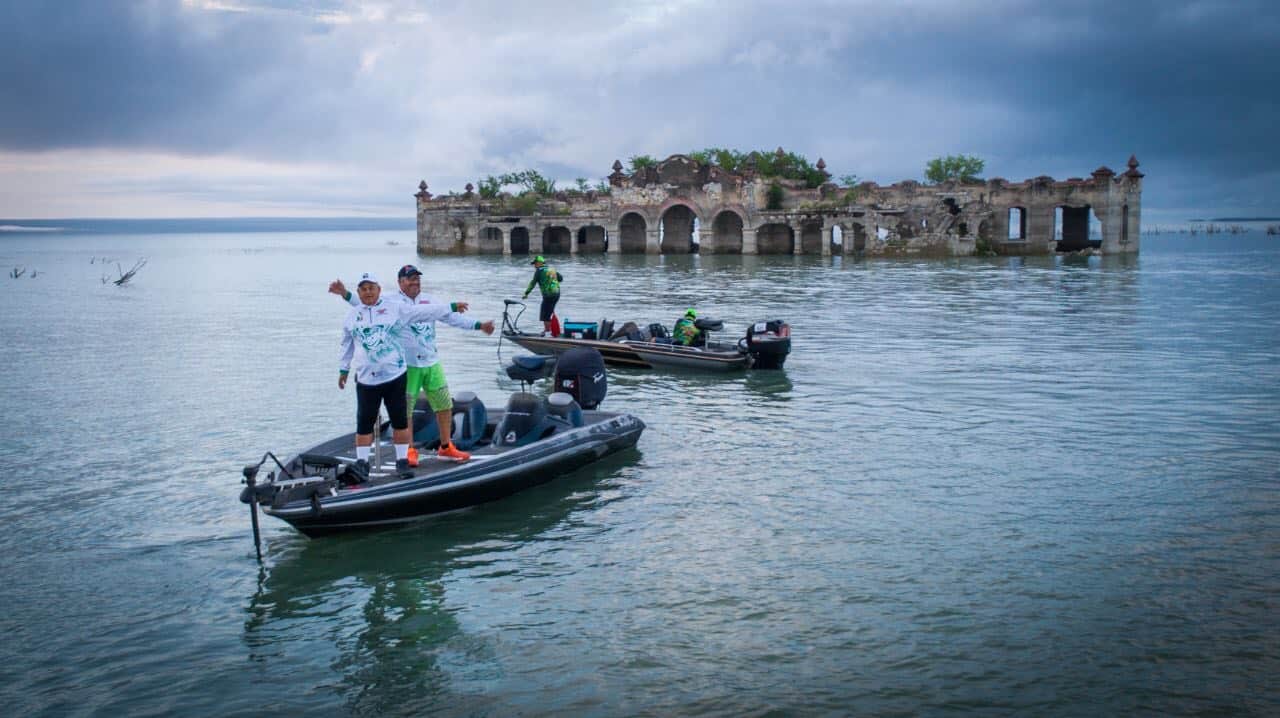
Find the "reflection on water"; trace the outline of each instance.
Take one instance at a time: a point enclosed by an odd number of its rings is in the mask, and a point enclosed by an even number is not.
[[[308,657],[327,656],[325,667],[338,679],[332,688],[343,695],[350,712],[377,715],[430,709],[460,671],[483,673],[493,662],[493,651],[488,638],[468,634],[457,617],[464,608],[449,600],[448,586],[460,572],[505,574],[514,555],[542,542],[560,540],[551,534],[579,511],[598,511],[625,497],[608,485],[608,478],[640,461],[640,452],[631,449],[569,476],[502,501],[433,518],[396,530],[357,533],[340,539],[311,541],[296,536],[275,541],[246,610],[243,638],[252,662],[272,668],[281,660],[281,646],[304,647]]]

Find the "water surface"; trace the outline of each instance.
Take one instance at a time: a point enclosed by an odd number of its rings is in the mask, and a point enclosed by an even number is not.
[[[337,340],[344,304],[323,291],[331,278],[419,263],[428,292],[469,302],[477,318],[496,318],[532,275],[524,258],[414,256],[412,231],[110,233],[72,230],[0,237],[0,268],[25,267],[37,276],[0,280],[7,374],[0,396],[10,427],[0,442],[10,500],[2,505],[0,698],[13,714],[352,715],[1181,714],[1273,715],[1280,711],[1280,493],[1280,243],[1263,235],[1146,238],[1140,257],[860,261],[839,257],[553,257],[565,277],[562,319],[672,321],[690,305],[740,336],[749,320],[787,318],[796,346],[785,370],[721,376],[613,371],[605,408],[632,411],[649,424],[637,450],[498,503],[391,531],[313,541],[268,518],[262,569],[255,563],[246,508],[237,501],[239,468],[268,449],[288,453],[352,428],[355,393],[336,389]],[[517,386],[501,373],[495,339],[441,327],[442,355],[451,384],[499,407]],[[143,256],[149,262],[125,288],[102,282]]]

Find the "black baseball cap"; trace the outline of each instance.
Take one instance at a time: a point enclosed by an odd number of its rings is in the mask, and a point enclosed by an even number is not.
[[[404,278],[416,275],[422,275],[421,271],[413,265],[407,264],[400,268],[397,274],[398,278]]]

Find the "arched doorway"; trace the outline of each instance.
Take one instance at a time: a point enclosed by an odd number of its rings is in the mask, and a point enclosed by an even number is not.
[[[701,251],[725,254],[741,254],[743,242],[743,220],[735,211],[726,210],[719,213],[713,222],[713,246],[709,248],[701,248]]]
[[[570,243],[572,235],[569,229],[563,226],[552,226],[544,228],[542,237],[544,254],[567,254],[571,251]]]
[[[482,254],[502,254],[503,250],[503,240],[502,229],[495,227],[486,227],[480,230],[478,251]]]
[[[597,225],[588,225],[579,229],[577,234],[578,250],[579,253],[603,253],[606,249],[606,232],[604,227]]]
[[[844,231],[842,225],[833,225],[831,235],[831,243],[830,248],[831,254],[839,254],[843,253],[844,239]]]
[[[757,254],[794,254],[794,232],[789,225],[781,223],[772,223],[763,225],[757,229]]]
[[[629,212],[622,217],[619,224],[619,249],[622,254],[645,254],[647,241],[646,242],[647,225],[643,217],[639,213]]]
[[[694,229],[695,214],[688,206],[678,204],[671,207],[662,214],[660,230],[661,234],[660,249],[663,254],[688,254],[694,251],[693,233]]]
[[[510,234],[510,240],[511,254],[516,255],[528,255],[530,247],[529,232],[527,228],[522,226],[512,227]]]

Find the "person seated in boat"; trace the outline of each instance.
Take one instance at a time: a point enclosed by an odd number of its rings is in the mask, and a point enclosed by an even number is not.
[[[698,346],[704,342],[703,333],[695,324],[697,315],[695,309],[689,308],[681,318],[677,320],[672,330],[673,339],[672,343],[684,346]]]
[[[444,304],[411,304],[383,299],[379,280],[371,273],[364,273],[357,284],[358,304],[351,307],[343,323],[338,386],[344,390],[354,360],[356,367],[357,414],[356,445],[356,469],[368,475],[368,461],[380,407],[385,405],[393,430],[397,473],[402,477],[413,476],[407,457],[412,437],[408,427],[406,363],[403,339],[412,324],[442,320],[452,324],[467,321]],[[494,323],[474,321],[471,328],[493,334]]]
[[[408,325],[408,330],[401,335],[406,365],[406,403],[409,416],[408,430],[411,437],[415,435],[412,414],[420,394],[424,394],[435,418],[442,442],[437,452],[438,457],[462,462],[470,458],[469,454],[458,449],[449,440],[452,430],[452,396],[446,380],[437,345],[435,321],[425,321]],[[461,316],[469,308],[466,302],[445,303],[421,290],[421,272],[416,266],[409,264],[401,267],[396,274],[400,292],[386,296],[388,300],[410,305],[429,304],[447,305],[455,313],[443,320],[447,325],[462,329],[484,328],[484,322],[477,328],[474,322]],[[353,306],[360,305],[360,299],[348,291],[340,279],[329,284],[329,292],[340,296]],[[420,459],[417,448],[411,443],[408,454],[409,467],[417,467]]]

